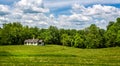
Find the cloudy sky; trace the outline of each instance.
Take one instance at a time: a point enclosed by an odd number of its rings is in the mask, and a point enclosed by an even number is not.
[[[59,28],[72,29],[82,29],[89,26],[91,24],[95,24],[101,28],[105,29],[107,24],[110,22],[108,21],[116,21],[114,20],[118,17],[120,17],[120,0],[0,0],[0,26],[5,23],[15,22],[19,22],[24,25],[27,25],[32,27],[36,26],[40,28],[47,28],[51,25],[56,26]]]

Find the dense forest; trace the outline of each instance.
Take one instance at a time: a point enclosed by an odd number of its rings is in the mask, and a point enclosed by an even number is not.
[[[0,28],[0,45],[22,45],[24,44],[24,40],[26,39],[30,39],[34,38],[32,37],[44,40],[45,43],[48,44],[54,44],[66,46],[70,46],[80,48],[98,48],[111,47],[120,46],[120,18],[117,18],[115,22],[109,22],[108,26],[106,28],[108,29],[104,30],[106,29],[101,29],[94,24],[92,24],[88,27],[82,30],[70,29],[58,29],[58,28],[54,26],[50,26],[48,29],[33,27],[24,26],[18,22],[11,23],[5,24],[3,24],[3,26],[4,27]]]

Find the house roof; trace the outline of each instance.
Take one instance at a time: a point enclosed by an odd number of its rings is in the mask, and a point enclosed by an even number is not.
[[[35,39],[28,39],[23,42],[43,42],[43,40]]]

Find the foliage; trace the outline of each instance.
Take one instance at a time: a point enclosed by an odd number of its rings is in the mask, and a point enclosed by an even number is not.
[[[70,36],[66,34],[63,34],[61,37],[61,42],[63,45],[64,46],[70,46],[71,43]]]
[[[120,24],[120,18],[117,18],[116,22],[115,23],[111,23],[113,24],[111,25],[106,29],[108,29],[105,34],[105,36],[104,34],[105,38],[106,44],[105,42],[106,47],[110,47],[119,46],[118,44],[119,42],[119,38],[118,40],[119,36]]]
[[[80,34],[75,34],[77,35],[73,38],[76,39],[74,41],[74,45],[72,46],[79,48],[84,48],[84,40]]]
[[[24,44],[24,40],[26,39],[30,39],[35,38],[42,39],[46,42],[44,43],[50,44],[54,44],[67,46],[71,46],[79,48],[98,48],[111,47],[120,46],[120,18],[118,18],[117,17],[116,22],[111,21],[111,23],[110,21],[107,27],[107,30],[101,29],[94,24],[92,24],[88,27],[84,29],[80,30],[72,29],[58,29],[58,28],[54,26],[50,26],[48,29],[38,28],[36,27],[32,27],[24,26],[18,22],[9,23],[7,24],[3,24],[3,26],[4,27],[0,28],[0,45],[20,45]]]

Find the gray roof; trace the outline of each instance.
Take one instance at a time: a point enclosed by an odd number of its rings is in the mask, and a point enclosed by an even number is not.
[[[28,39],[23,42],[43,42],[43,40],[35,39]]]

